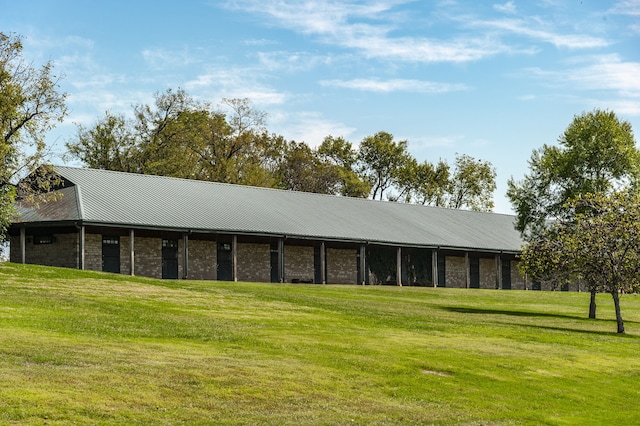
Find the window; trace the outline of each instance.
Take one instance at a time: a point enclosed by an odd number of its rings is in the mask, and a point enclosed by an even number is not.
[[[165,248],[178,248],[178,240],[171,240],[163,239],[162,242],[162,247]]]
[[[102,241],[103,245],[118,245],[119,243],[119,237],[115,237],[103,236]]]
[[[33,239],[33,243],[36,245],[47,244],[53,244],[55,240],[53,236],[54,235],[35,235]]]

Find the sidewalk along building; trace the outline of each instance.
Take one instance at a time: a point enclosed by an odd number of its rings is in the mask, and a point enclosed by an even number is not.
[[[269,282],[379,284],[414,285],[469,288],[522,289],[531,287],[518,272],[517,257],[523,242],[515,229],[513,216],[289,191],[90,169],[57,166],[55,170],[61,177],[58,200],[36,205],[17,203],[19,215],[10,226],[10,257],[12,262],[38,264],[161,278]]]

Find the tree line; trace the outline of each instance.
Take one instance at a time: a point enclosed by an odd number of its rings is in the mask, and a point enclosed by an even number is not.
[[[266,113],[255,108],[249,99],[223,99],[220,107],[214,108],[208,103],[196,101],[182,89],[155,93],[153,104],[134,105],[130,120],[121,115],[108,112],[91,127],[79,126],[76,136],[67,142],[68,158],[80,160],[87,167],[104,169],[318,193],[406,202],[427,205],[490,211],[493,207],[493,193],[495,189],[495,170],[489,162],[475,159],[467,155],[457,155],[453,167],[441,159],[436,165],[428,161],[419,162],[409,153],[407,140],[396,140],[392,134],[382,131],[366,137],[356,146],[342,137],[327,136],[317,148],[312,148],[303,141],[297,142],[267,131]]]

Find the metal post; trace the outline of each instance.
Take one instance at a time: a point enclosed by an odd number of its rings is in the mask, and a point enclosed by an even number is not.
[[[402,251],[401,247],[397,247],[397,261],[396,276],[397,284],[398,286],[402,286]]]
[[[20,255],[21,263],[24,264],[26,263],[26,231],[25,227],[21,227],[20,230]]]
[[[237,235],[233,235],[232,240],[232,280],[235,282],[239,281],[238,280],[237,275]]]
[[[189,275],[189,252],[188,241],[189,243],[188,233],[183,233],[183,279],[187,279]]]
[[[81,225],[79,231],[79,264],[78,266],[80,270],[84,270],[85,268],[85,225]]]
[[[437,287],[438,285],[438,250],[434,249],[433,251],[432,249],[432,275],[433,287]]]
[[[326,274],[326,250],[324,241],[322,241],[320,247],[320,264],[321,272],[320,274],[321,278],[321,282],[322,284],[326,284],[326,279],[327,281]]]
[[[130,268],[130,275],[133,276],[135,275],[135,250],[134,252],[135,244],[135,231],[132,229],[130,229],[129,234],[129,246]]]
[[[471,273],[470,268],[470,261],[469,252],[465,252],[465,260],[466,280],[466,288],[470,288]]]

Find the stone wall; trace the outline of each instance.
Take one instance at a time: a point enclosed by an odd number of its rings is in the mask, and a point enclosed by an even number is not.
[[[445,287],[458,288],[466,288],[466,282],[467,278],[465,258],[458,256],[445,256]]]
[[[98,234],[91,234],[85,233],[85,244],[84,248],[85,256],[85,269],[87,270],[102,271],[102,235]]]
[[[496,273],[496,262],[495,258],[479,258],[479,270],[480,280],[479,287],[482,289],[496,289],[497,278]]]
[[[511,260],[511,288],[515,290],[523,290],[526,288],[525,283],[525,279],[520,273],[518,268],[519,262],[516,260]]]
[[[290,282],[294,281],[301,282],[313,282],[315,269],[314,266],[314,248],[310,246],[285,246],[284,251],[285,275],[285,281]]]
[[[327,283],[338,284],[352,284],[357,283],[357,278],[356,249],[344,249],[326,248],[327,276]]]
[[[28,264],[36,264],[50,266],[74,268],[78,267],[78,233],[70,233],[68,234],[52,234],[53,242],[50,244],[34,244],[34,236],[27,236],[25,247],[25,262]],[[20,236],[14,236],[11,239],[10,261],[18,263],[22,261],[21,257]]]
[[[271,282],[270,244],[239,243],[237,249],[237,267],[238,281],[261,282]]]
[[[135,263],[134,267],[135,271],[135,275],[140,276],[158,278],[162,277],[162,238],[135,237]]]
[[[216,241],[200,240],[194,240],[190,239],[188,242],[189,256],[188,279],[201,280],[213,280],[217,279],[217,245]],[[180,256],[184,257],[181,252]]]

